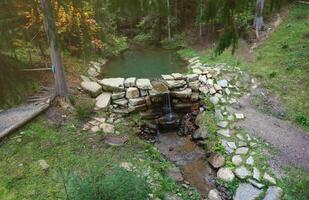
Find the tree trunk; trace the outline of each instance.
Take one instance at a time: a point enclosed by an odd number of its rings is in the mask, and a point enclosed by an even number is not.
[[[50,53],[52,65],[54,75],[55,83],[55,97],[59,97],[64,99],[67,102],[69,102],[68,97],[68,90],[66,82],[64,73],[62,60],[61,55],[60,43],[58,37],[56,29],[55,20],[52,11],[50,0],[41,0],[44,15],[45,29],[48,38],[50,50]]]
[[[167,0],[167,6],[168,16],[167,20],[168,22],[167,21],[168,31],[168,40],[171,40],[171,25],[170,10],[170,0]]]
[[[256,31],[256,37],[259,38],[259,31],[262,29],[263,25],[263,14],[264,4],[264,0],[257,0],[256,9],[256,14],[254,22],[254,26]]]
[[[202,23],[203,9],[203,2],[204,1],[200,0],[200,15],[199,30],[199,34],[200,38],[202,38],[203,32],[202,27]]]

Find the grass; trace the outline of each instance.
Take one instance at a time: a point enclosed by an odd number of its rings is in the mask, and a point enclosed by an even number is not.
[[[125,147],[111,147],[104,143],[102,133],[96,133],[81,131],[82,127],[81,122],[73,118],[67,122],[65,126],[50,125],[45,116],[41,116],[18,132],[0,143],[0,199],[13,200],[23,199],[42,200],[66,199],[66,194],[63,183],[67,181],[68,174],[72,173],[77,174],[79,179],[88,179],[92,174],[105,176],[102,180],[113,179],[113,176],[106,179],[106,174],[109,174],[123,162],[127,162],[132,163],[138,176],[146,177],[154,197],[163,198],[167,192],[178,193],[185,199],[193,199],[189,195],[190,190],[184,188],[176,183],[165,175],[166,170],[173,165],[163,158],[153,145],[145,142],[137,137],[134,131],[130,132],[126,132],[131,137]],[[44,159],[50,167],[46,170],[40,168],[38,161]],[[129,189],[131,187],[124,184],[123,187]],[[195,199],[200,199],[195,191]]]
[[[309,45],[309,6],[305,5],[295,4],[290,7],[289,15],[285,18],[283,23],[272,33],[270,37],[259,46],[251,59],[247,59],[245,53],[237,53],[233,56],[229,50],[217,57],[209,50],[201,52],[197,52],[191,48],[187,48],[179,51],[179,54],[183,57],[191,57],[199,55],[202,61],[208,63],[226,63],[230,65],[239,67],[253,76],[258,78],[261,86],[270,90],[272,94],[279,97],[285,108],[287,119],[292,121],[303,127],[307,132],[309,129]]]

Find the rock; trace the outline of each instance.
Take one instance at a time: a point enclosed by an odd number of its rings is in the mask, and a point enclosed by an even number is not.
[[[135,87],[136,85],[136,78],[134,77],[130,77],[132,78],[127,78],[124,82],[124,86],[127,88],[131,87]]]
[[[182,80],[169,80],[167,81],[166,82],[166,83],[169,89],[172,89],[184,87],[186,85],[186,81]]]
[[[255,166],[253,169],[253,178],[259,181],[260,179],[260,172]]]
[[[98,82],[104,87],[102,88],[106,91],[115,92],[119,92],[124,91],[124,78],[105,78]]]
[[[270,187],[269,187],[263,200],[280,200],[282,195],[283,191],[280,187],[272,186]]]
[[[226,142],[227,144],[230,148],[235,150],[237,147],[235,143],[233,142]]]
[[[231,137],[230,132],[230,130],[228,129],[221,129],[217,131],[217,133],[223,136],[227,137]]]
[[[136,106],[146,104],[146,102],[145,98],[141,98],[143,97],[139,98],[129,99],[129,104],[132,106]]]
[[[199,57],[197,56],[198,57],[194,57],[188,60],[189,63],[193,63],[194,62],[199,61]]]
[[[212,87],[210,88],[209,89],[209,93],[212,95],[216,94],[216,90]]]
[[[129,87],[126,91],[126,98],[129,99],[138,98],[140,95],[139,89],[134,87]]]
[[[248,182],[252,184],[254,186],[260,189],[264,187],[264,185],[252,179],[248,179]]]
[[[217,91],[221,91],[222,89],[222,87],[216,84],[214,84],[214,89]]]
[[[111,98],[112,94],[110,93],[104,92],[96,98],[96,103],[95,105],[97,110],[103,109],[104,110],[108,108],[111,102]]]
[[[220,121],[224,119],[223,114],[222,116],[221,110],[217,109],[215,111],[215,116],[218,121]]]
[[[202,94],[207,95],[209,93],[209,89],[205,86],[199,87],[198,85],[199,88],[198,89]],[[189,85],[190,87],[190,84]],[[192,86],[192,88],[193,88],[193,87]]]
[[[172,97],[179,98],[189,98],[192,94],[192,90],[191,88],[187,88],[187,89],[180,91],[172,91],[171,93]]]
[[[139,89],[150,90],[153,88],[149,79],[138,79],[136,82],[136,84]]]
[[[182,200],[184,199],[174,194],[166,194],[164,198],[164,200]]]
[[[236,200],[253,200],[257,198],[262,192],[262,190],[256,188],[250,184],[245,183],[241,183],[238,188],[237,187],[236,193],[233,199]]]
[[[112,96],[112,100],[116,100],[119,99],[124,98],[126,93],[124,92],[119,92],[117,93],[113,93]]]
[[[224,88],[228,87],[228,81],[226,80],[221,80],[217,81],[217,83],[220,87]]]
[[[214,105],[217,105],[219,102],[219,98],[215,96],[211,96],[210,98],[210,102]]]
[[[127,99],[123,98],[121,99],[113,100],[113,103],[120,106],[125,107],[127,107],[129,101]]]
[[[228,97],[231,93],[229,89],[227,87],[225,90],[226,95],[228,95]]]
[[[217,178],[218,178],[224,181],[229,182],[233,181],[234,177],[235,177],[231,169],[224,167],[223,167],[219,169],[217,173]]]
[[[140,92],[141,97],[144,97],[149,96],[148,91],[149,90],[145,90],[141,89]]]
[[[254,163],[254,158],[252,156],[248,156],[250,157],[246,160],[246,164],[251,165],[255,164]]]
[[[122,162],[120,165],[121,168],[123,168],[128,171],[132,171],[134,168],[133,164],[128,162]]]
[[[184,179],[180,170],[178,167],[174,167],[174,168],[169,169],[167,173],[167,175],[173,179],[174,181],[178,182],[182,182]]]
[[[45,160],[39,160],[38,162],[41,168],[41,169],[46,170],[50,167],[49,166]]]
[[[235,174],[238,178],[243,179],[248,178],[246,177],[251,176],[251,174],[246,167],[242,166],[239,167],[235,169]]]
[[[172,73],[173,78],[176,80],[178,80],[185,79],[185,78],[182,74],[178,73]]]
[[[222,200],[222,198],[221,198],[217,189],[213,189],[209,191],[208,196],[208,200]]]
[[[247,143],[243,141],[239,141],[238,145],[240,146],[238,147],[247,147]]]
[[[90,67],[87,72],[90,77],[95,77],[99,76],[99,74],[95,68],[94,67]]]
[[[200,75],[199,77],[199,81],[203,83],[203,84],[207,84],[207,77],[204,75]]]
[[[219,168],[223,166],[225,162],[225,160],[224,156],[223,156],[220,154],[216,153],[212,153],[208,159],[208,162],[215,168]]]
[[[241,164],[242,162],[243,161],[241,156],[240,155],[236,155],[232,157],[232,163],[237,166]]]
[[[161,75],[162,79],[167,80],[174,80],[174,77],[171,75]]]
[[[102,86],[100,85],[96,82],[83,81],[81,84],[81,87],[88,93],[93,97],[97,97],[102,91]]]
[[[99,126],[93,126],[90,130],[92,131],[90,132],[96,133],[100,131],[100,130]]]
[[[190,82],[198,80],[198,74],[188,74],[187,76],[187,80]]]
[[[101,73],[101,70],[102,64],[94,61],[90,61],[90,65],[91,65],[95,68],[98,73]]]
[[[208,134],[207,130],[205,128],[201,127],[197,129],[196,129],[192,135],[192,139],[195,140],[202,140],[207,138]]]
[[[128,140],[128,136],[108,136],[106,137],[105,138],[105,142],[111,146],[123,146]]]
[[[227,141],[226,140],[222,140],[221,143],[224,147],[227,153],[228,154],[232,154],[234,151],[235,150],[229,147],[231,146],[229,146]]]
[[[115,131],[114,126],[110,124],[106,123],[102,123],[100,126],[100,127],[104,133],[113,134]]]
[[[276,180],[267,173],[265,171],[263,178],[264,180],[270,183],[275,185],[276,184]]]
[[[89,77],[82,75],[80,75],[81,80],[85,82],[91,82],[91,79]]]
[[[235,115],[236,119],[240,120],[245,118],[243,114],[241,113],[235,113]]]
[[[237,149],[235,153],[238,154],[247,154],[249,150],[247,147],[241,147]]]
[[[207,82],[208,85],[213,86],[214,84],[214,83],[213,79],[208,79]]]
[[[221,128],[227,128],[228,124],[228,122],[226,121],[222,121],[218,123],[217,122],[217,126]]]
[[[193,73],[196,74],[202,74],[203,73],[201,69],[197,68],[193,68]]]

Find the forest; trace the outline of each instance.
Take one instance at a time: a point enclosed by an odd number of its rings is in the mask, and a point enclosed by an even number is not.
[[[309,1],[286,0],[0,0],[0,200],[38,199],[97,200],[291,200],[304,200],[309,199],[309,31]]]

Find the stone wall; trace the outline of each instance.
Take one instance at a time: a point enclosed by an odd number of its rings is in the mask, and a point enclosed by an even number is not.
[[[217,78],[220,73],[220,67],[213,67],[202,64],[198,57],[188,60],[188,74],[173,73],[171,74],[163,75],[157,80],[130,78],[104,78],[101,80],[97,80],[96,77],[91,77],[92,73],[89,73],[89,78],[83,76],[82,79],[81,87],[94,98],[96,98],[95,110],[105,110],[109,109],[118,113],[129,113],[137,111],[145,111],[156,106],[162,107],[166,99],[166,95],[169,94],[172,102],[173,108],[180,111],[195,109],[199,109],[200,101],[207,95],[211,96],[210,99],[213,104],[217,104],[224,93],[229,94],[229,84],[227,80],[217,80]],[[98,68],[99,64],[95,62],[90,63],[96,66],[91,68],[95,68],[99,71],[101,70],[96,68]]]

